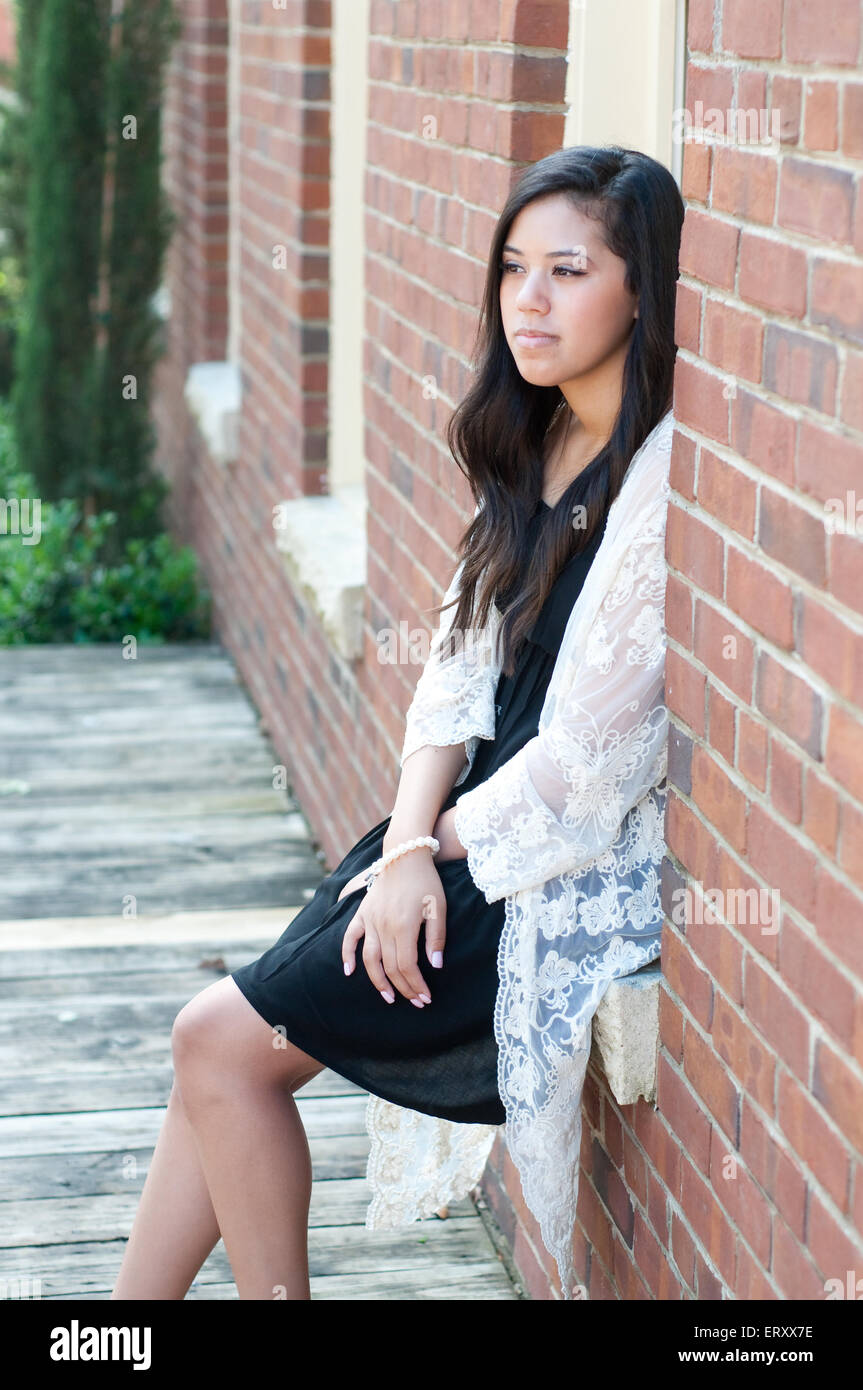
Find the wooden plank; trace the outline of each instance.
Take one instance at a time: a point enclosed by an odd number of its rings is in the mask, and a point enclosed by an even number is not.
[[[107,1058],[101,1066],[89,1066],[61,1076],[50,1070],[45,1075],[24,1074],[4,1079],[0,1091],[0,1116],[18,1116],[100,1110],[116,1084],[116,1073],[111,1059]],[[125,1108],[165,1107],[173,1079],[173,1064],[169,1062],[124,1071],[120,1099]],[[326,1067],[296,1093],[304,1098],[314,1095],[367,1095],[363,1089]]]
[[[20,1158],[26,1155],[76,1153],[135,1149],[155,1145],[165,1112],[164,1107],[149,1108],[109,1109],[97,1111],[5,1117],[0,1120],[0,1155],[3,1159]],[[309,1135],[356,1135],[365,1132],[366,1093],[344,1096],[305,1096],[301,1090],[295,1097],[304,1127]]]
[[[437,1280],[447,1286],[475,1266],[484,1271],[493,1260],[506,1280],[505,1271],[494,1255],[478,1215],[473,1210],[471,1215],[428,1220],[385,1231],[368,1231],[362,1226],[310,1228],[308,1243],[311,1292],[314,1299],[317,1281],[339,1278],[361,1291],[369,1280],[388,1274],[397,1286],[402,1275],[422,1286]],[[107,1298],[116,1280],[126,1244],[126,1238],[111,1241],[24,1247],[0,1252],[0,1274],[4,1278],[41,1279],[41,1298]],[[199,1272],[186,1298],[209,1298],[209,1291],[223,1285],[234,1291],[226,1296],[236,1299],[237,1295],[223,1243],[219,1241]],[[438,1269],[446,1270],[446,1278],[439,1281]],[[510,1298],[516,1296],[509,1284]]]
[[[85,1241],[111,1240],[128,1236],[138,1203],[140,1192],[131,1190],[125,1193],[88,1194],[84,1197],[67,1196],[59,1199],[33,1197],[25,1200],[7,1200],[0,1204],[0,1248],[7,1249],[23,1246],[47,1246]],[[365,1176],[313,1182],[309,1215],[309,1227],[363,1225],[371,1193]],[[452,1217],[467,1214],[471,1206],[467,1198],[449,1207]]]
[[[229,972],[247,961],[252,961],[275,942],[296,913],[297,908],[286,909],[280,923],[275,925],[272,935],[243,943],[234,950],[222,940],[187,943],[148,942],[146,926],[140,926],[141,945],[124,945],[121,950],[111,944],[101,948],[59,948],[48,953],[41,948],[31,952],[22,950],[0,953],[0,978],[5,980],[37,978],[41,969],[44,975],[73,979],[84,972],[134,973],[143,970],[163,972],[167,980],[175,970],[198,969],[201,960],[223,959]]]
[[[405,1301],[422,1300],[513,1300],[516,1296],[506,1273],[500,1264],[476,1263],[463,1267],[438,1264],[432,1273],[424,1269],[376,1272],[366,1272],[360,1280],[353,1276],[309,1276],[311,1300],[363,1301],[384,1299]],[[200,1284],[196,1281],[190,1288],[185,1301],[237,1301],[239,1296],[236,1285],[231,1282]],[[95,1301],[105,1299],[108,1291],[76,1296],[76,1301]],[[53,1295],[55,1301],[67,1296]]]
[[[60,1164],[54,1154],[0,1160],[0,1226],[7,1220],[2,1214],[2,1203],[21,1199],[81,1197],[111,1193],[141,1192],[148,1172],[152,1155],[152,1144],[137,1149],[65,1154]],[[365,1177],[369,1146],[368,1136],[364,1132],[355,1134],[320,1135],[313,1133],[309,1138],[314,1181]]]

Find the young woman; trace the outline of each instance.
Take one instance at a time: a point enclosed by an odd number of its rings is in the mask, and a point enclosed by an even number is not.
[[[308,1299],[307,1225],[312,1176],[308,1144],[293,1095],[326,1065],[369,1091],[373,1226],[427,1215],[475,1184],[500,1125],[548,1247],[558,1260],[564,1297],[572,1296],[571,1234],[577,1194],[581,1096],[593,1012],[609,980],[657,958],[661,928],[659,893],[667,722],[664,706],[664,531],[672,425],[675,288],[684,204],[665,166],[634,150],[575,147],[547,156],[520,176],[493,235],[480,323],[476,380],[449,424],[448,441],[478,503],[441,609],[446,610],[407,715],[401,776],[392,813],[362,837],[264,955],[202,991],[182,1009],[171,1032],[176,1079],[112,1298],[181,1299],[221,1234],[241,1299]]]

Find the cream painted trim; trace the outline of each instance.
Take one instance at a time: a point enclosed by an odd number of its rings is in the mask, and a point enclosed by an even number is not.
[[[330,260],[331,289],[329,387],[329,489],[332,494],[349,485],[364,485],[363,343],[365,326],[364,262],[365,258],[364,222],[368,73],[369,0],[334,0],[332,11],[331,207]]]
[[[564,130],[564,145],[618,145],[643,151],[671,169],[679,181],[680,150],[672,141],[672,112],[682,101],[683,67],[681,63],[681,42],[685,54],[685,0],[570,0],[570,32],[566,92],[567,111]]]

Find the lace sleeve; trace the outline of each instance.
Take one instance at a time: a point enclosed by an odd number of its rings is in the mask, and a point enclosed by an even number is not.
[[[458,798],[453,825],[460,841],[466,848],[471,876],[490,902],[576,870],[602,855],[614,843],[625,815],[665,774],[668,722],[664,699],[665,499],[653,505],[626,550],[587,633],[578,662],[571,653],[552,709],[540,719],[538,733],[483,783]]]
[[[421,673],[407,713],[401,764],[418,748],[428,745],[443,747],[465,742],[466,762],[453,785],[463,782],[472,766],[480,738],[494,739],[496,725],[494,699],[499,672],[495,641],[499,613],[492,603],[489,621],[483,629],[460,635],[451,628],[456,606],[442,612],[439,626],[432,636],[428,658]],[[457,597],[464,561],[458,566],[442,600],[445,605]],[[445,655],[441,650],[444,637],[452,631],[454,635],[453,650]]]

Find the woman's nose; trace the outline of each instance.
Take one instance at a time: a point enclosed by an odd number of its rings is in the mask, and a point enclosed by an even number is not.
[[[530,307],[540,309],[546,308],[548,304],[547,296],[542,288],[541,277],[528,274],[524,279],[516,297],[516,304],[521,309]]]

